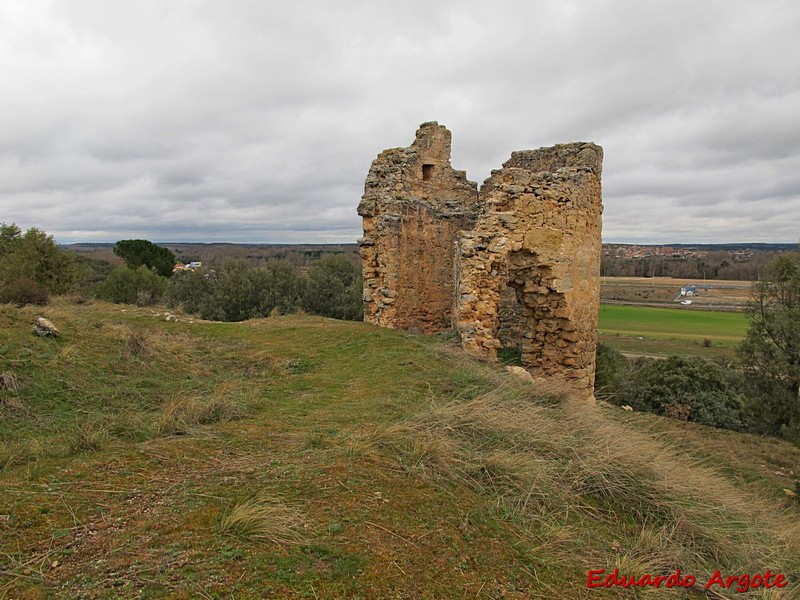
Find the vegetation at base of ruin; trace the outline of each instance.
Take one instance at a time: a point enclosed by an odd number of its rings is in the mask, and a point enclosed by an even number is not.
[[[122,258],[127,266],[133,270],[143,266],[154,271],[163,277],[171,277],[176,261],[176,257],[170,250],[147,240],[139,239],[131,239],[127,240],[121,240],[116,243],[113,249],[114,254]]]
[[[447,336],[427,337],[312,316],[292,315],[230,323],[192,321],[179,312],[168,322],[159,310],[95,302],[77,304],[57,298],[45,307],[0,306],[0,466],[0,550],[3,560],[0,596],[57,598],[208,597],[352,598],[423,597],[585,598],[588,569],[670,574],[676,567],[702,580],[719,568],[727,574],[770,570],[787,574],[790,587],[770,597],[793,597],[800,582],[800,505],[783,490],[794,490],[800,467],[800,449],[776,439],[717,430],[606,406],[575,405],[557,390],[534,388],[502,370],[464,355]],[[35,337],[29,330],[37,315],[50,319],[62,332],[58,339]],[[599,590],[599,598],[624,597],[624,589]],[[648,597],[682,597],[672,591],[648,590]]]
[[[512,366],[523,366],[522,359],[522,351],[520,347],[514,346],[505,346],[498,349],[496,353],[498,361],[503,365]]]
[[[698,357],[671,356],[665,359],[637,358],[629,360],[616,350],[604,344],[599,344],[597,362],[596,393],[598,397],[622,406],[629,406],[638,411],[643,411],[714,427],[730,429],[736,431],[750,431],[760,429],[761,418],[757,399],[747,397],[743,389],[743,379],[730,363],[723,360],[709,360]]]

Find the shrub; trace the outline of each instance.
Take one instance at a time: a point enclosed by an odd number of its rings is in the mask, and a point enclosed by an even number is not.
[[[360,271],[346,258],[339,256],[325,257],[311,267],[307,279],[298,274],[289,262],[283,261],[271,261],[261,268],[256,268],[241,260],[229,260],[217,269],[176,274],[172,279],[167,300],[171,306],[181,305],[187,312],[198,313],[204,319],[224,321],[240,321],[251,318],[296,312],[304,309],[311,313],[342,319],[361,319],[363,314]]]
[[[204,269],[178,272],[170,279],[170,284],[166,296],[167,304],[171,307],[181,305],[186,312],[193,313],[200,313],[202,307],[207,301],[212,292],[212,283],[209,279],[209,272]]]
[[[261,269],[257,270],[258,306],[258,313],[262,316],[271,316],[275,310],[280,314],[293,312],[302,306],[306,285],[305,279],[299,276],[291,264],[286,261],[270,261]]]
[[[123,266],[118,266],[106,279],[96,286],[95,293],[98,298],[112,302],[131,304],[145,302],[149,305],[158,302],[167,290],[169,280],[144,266],[133,269]]]
[[[229,260],[220,268],[206,273],[209,293],[200,303],[200,316],[205,319],[223,321],[239,321],[258,316],[259,292],[256,271],[244,260]]]
[[[310,266],[304,304],[306,310],[311,313],[343,320],[363,320],[363,297],[362,280],[360,270],[346,257],[339,255],[325,257]]]
[[[746,398],[736,389],[736,383],[730,373],[730,368],[720,363],[696,357],[672,356],[665,360],[651,359],[638,359],[634,361],[632,371],[618,383],[615,403],[629,405],[638,410],[682,418],[706,425],[731,429],[739,431],[747,429],[749,421],[746,410]]]
[[[23,234],[18,226],[0,223],[0,301],[11,302],[19,304],[45,304],[49,293],[62,294],[73,290],[83,275],[84,268],[78,264],[74,254],[58,247],[53,238],[33,227]]]
[[[0,286],[0,303],[11,303],[19,306],[23,306],[27,304],[40,305],[47,304],[49,296],[48,289],[29,278],[22,277],[13,280],[3,286]]]
[[[615,396],[621,383],[631,370],[629,361],[621,352],[610,346],[602,343],[598,343],[596,355],[595,394],[599,398],[606,399],[610,399]]]

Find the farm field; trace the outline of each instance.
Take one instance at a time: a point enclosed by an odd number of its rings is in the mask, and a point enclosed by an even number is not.
[[[745,336],[748,326],[748,318],[744,313],[692,310],[681,308],[664,308],[603,304],[600,309],[599,324],[600,341],[608,344],[625,353],[651,355],[690,354],[708,357],[723,356],[733,356],[736,347]]]
[[[669,278],[601,277],[601,302],[638,305],[665,306],[679,306],[679,300],[691,300],[692,306],[713,310],[741,311],[750,299],[751,281],[678,279]],[[680,289],[685,286],[694,286],[698,292],[689,298],[680,297]]]

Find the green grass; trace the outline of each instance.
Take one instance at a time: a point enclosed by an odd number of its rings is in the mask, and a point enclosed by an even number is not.
[[[745,335],[748,327],[748,320],[745,314],[732,312],[718,312],[683,309],[659,308],[603,304],[600,309],[599,322],[600,339],[624,352],[648,354],[692,354],[710,357],[715,356],[731,356]]]
[[[634,572],[670,573],[676,566],[701,578],[719,568],[730,573],[770,569],[787,573],[795,592],[800,574],[799,507],[781,491],[800,470],[800,451],[784,442],[675,424],[652,416],[581,404],[533,388],[494,366],[467,357],[450,341],[308,316],[281,316],[241,323],[165,322],[152,311],[97,303],[78,306],[58,303],[41,309],[0,307],[0,349],[7,386],[0,390],[0,439],[5,457],[0,474],[0,597],[17,598],[461,598],[585,598],[587,569],[619,567]],[[63,332],[59,340],[43,340],[30,334],[30,323],[42,313]],[[596,598],[636,597],[613,588],[590,594]],[[683,598],[679,593],[648,590],[640,598]]]

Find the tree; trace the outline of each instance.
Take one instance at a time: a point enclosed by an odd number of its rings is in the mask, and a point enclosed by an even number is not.
[[[113,252],[124,260],[128,267],[135,269],[143,265],[149,268],[155,269],[158,274],[165,277],[171,277],[176,261],[175,256],[169,249],[161,247],[147,240],[136,239],[118,241],[113,248]]]
[[[326,256],[310,266],[308,274],[308,283],[305,296],[305,309],[310,313],[346,320],[361,320],[363,316],[363,301],[362,280],[360,271],[349,259],[341,255]]]
[[[259,301],[258,313],[264,316],[269,316],[275,308],[283,314],[290,313],[301,307],[305,291],[306,280],[299,276],[292,265],[287,260],[272,260],[256,272]]]
[[[23,234],[19,226],[0,223],[0,302],[14,302],[20,304],[45,302],[49,292],[60,294],[73,290],[84,273],[84,269],[79,266],[74,254],[59,247],[51,236],[36,228],[31,228]]]
[[[745,339],[739,347],[739,356],[753,396],[758,399],[757,411],[766,433],[780,433],[795,441],[800,441],[800,254],[783,254],[767,265],[765,279],[752,285],[752,299],[747,310],[750,320],[750,326]]]
[[[220,268],[208,273],[209,286],[211,294],[201,303],[200,316],[205,319],[223,321],[240,321],[259,316],[258,309],[258,291],[255,279],[255,270],[245,260],[226,260]]]

